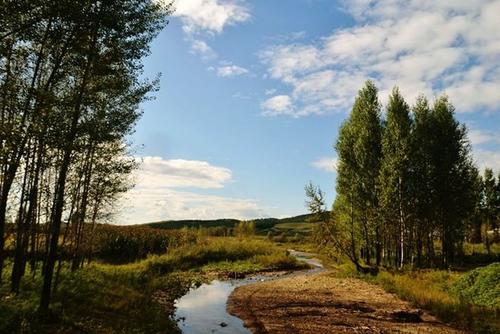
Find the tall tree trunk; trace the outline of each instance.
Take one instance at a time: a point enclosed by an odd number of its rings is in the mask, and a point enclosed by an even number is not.
[[[93,60],[93,56],[89,55],[85,67],[82,80],[76,100],[73,112],[69,131],[65,139],[64,152],[56,185],[51,221],[51,229],[50,242],[45,267],[43,284],[40,302],[40,311],[43,315],[48,313],[51,295],[55,263],[58,256],[58,245],[64,205],[64,199],[67,175],[70,166],[72,153],[74,148],[74,142],[77,135],[78,123],[80,119],[83,100],[87,85]],[[93,42],[94,48],[97,41],[97,28],[93,36]]]

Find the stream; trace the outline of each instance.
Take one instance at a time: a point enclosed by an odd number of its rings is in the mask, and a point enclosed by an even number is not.
[[[236,317],[229,314],[226,310],[226,306],[228,298],[234,289],[241,286],[262,281],[268,281],[296,275],[316,273],[323,270],[322,262],[313,256],[314,254],[292,250],[288,250],[290,254],[298,259],[297,260],[305,262],[312,266],[312,269],[306,270],[296,271],[283,275],[253,275],[249,277],[241,279],[221,280],[214,280],[207,284],[203,284],[196,288],[192,288],[187,294],[177,300],[175,304],[176,309],[175,318],[178,322],[178,325],[184,334],[203,334],[207,333],[234,334],[252,334],[243,324],[243,321]]]

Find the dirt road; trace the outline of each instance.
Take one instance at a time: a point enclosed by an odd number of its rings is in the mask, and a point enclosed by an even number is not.
[[[245,322],[245,326],[251,329],[253,333],[312,333],[316,334],[333,333],[439,333],[449,334],[465,332],[454,329],[440,322],[432,316],[413,307],[407,303],[377,287],[361,280],[349,278],[339,278],[328,272],[324,272],[319,274],[298,276],[243,286],[236,289],[230,297],[227,306],[230,313],[240,318]]]

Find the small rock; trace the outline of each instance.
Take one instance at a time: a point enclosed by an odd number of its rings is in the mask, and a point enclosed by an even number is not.
[[[423,321],[420,315],[421,315],[422,312],[420,310],[412,311],[403,310],[399,310],[392,313],[392,318],[397,321],[399,322],[418,323]]]
[[[229,325],[227,323],[223,322],[222,321],[219,325],[222,327],[226,327]]]

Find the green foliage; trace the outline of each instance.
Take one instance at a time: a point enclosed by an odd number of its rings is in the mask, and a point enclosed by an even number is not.
[[[389,98],[385,123],[381,121],[377,88],[369,80],[358,93],[349,117],[341,126],[335,147],[338,157],[335,200],[332,219],[317,230],[323,237],[322,244],[329,244],[351,260],[359,270],[364,270],[363,265],[371,265],[374,259],[377,266],[382,264],[401,267],[407,264],[449,266],[457,262],[466,234],[466,229],[478,204],[477,170],[474,166],[465,127],[456,120],[453,106],[445,96],[438,98],[431,108],[423,96],[418,99],[411,116],[409,107],[396,87]],[[439,254],[434,248],[434,242],[438,237],[441,243]],[[495,189],[493,181],[490,189]]]
[[[396,245],[390,245],[397,250],[399,266],[403,266],[406,254],[404,255],[405,237],[408,227],[408,219],[410,212],[409,206],[411,202],[412,195],[411,190],[410,158],[411,154],[411,133],[412,123],[409,112],[409,107],[397,88],[394,88],[389,98],[389,102],[387,108],[387,117],[382,139],[382,151],[383,157],[380,172],[380,212],[382,217],[385,221],[384,231],[391,233],[398,236]]]
[[[62,258],[72,257],[72,270],[82,266],[84,256],[92,254],[88,243],[84,255],[81,232],[86,222],[94,224],[105,216],[116,201],[118,195],[130,188],[129,175],[136,165],[134,158],[128,155],[128,138],[141,115],[140,104],[150,98],[149,94],[157,88],[158,80],[149,80],[144,77],[142,59],[150,53],[149,44],[166,24],[166,17],[172,10],[172,2],[143,0],[72,1],[2,0],[0,19],[0,63],[4,65],[0,69],[1,148],[0,155],[0,279],[3,267],[6,217],[12,214],[16,226],[14,261],[11,278],[13,292],[18,292],[27,260],[44,259],[44,283],[41,291],[40,310],[48,316],[56,264]],[[143,256],[141,248],[162,249],[161,242],[143,247],[118,236],[111,247],[131,252],[124,257],[128,259]],[[72,247],[61,252],[60,243],[69,242]],[[65,232],[74,232],[61,235],[63,220],[67,220]],[[44,233],[36,235],[35,229],[44,229]]]
[[[369,263],[371,256],[370,252],[378,237],[377,219],[378,197],[378,189],[377,184],[381,159],[381,144],[382,126],[380,116],[380,104],[378,98],[378,91],[372,82],[368,81],[363,88],[359,91],[354,103],[349,119],[342,124],[335,147],[339,161],[337,168],[336,199],[334,206],[335,221],[337,225],[330,228],[329,237],[333,239],[334,246],[342,253],[350,258],[359,267],[358,253],[363,250],[364,260]]]
[[[280,242],[295,241],[300,242],[308,240],[311,234],[313,228],[317,221],[315,214],[306,214],[297,216],[278,219],[276,218],[266,218],[256,219],[252,221],[255,225],[255,235],[268,236],[268,239]],[[185,228],[191,230],[198,230],[201,236],[228,236],[235,235],[235,227],[243,221],[230,219],[219,219],[217,220],[193,220],[171,221],[145,224],[146,226],[157,229],[176,230],[174,229]],[[330,214],[327,210],[324,214],[328,215]]]
[[[494,263],[484,267],[475,269],[465,274],[452,286],[451,291],[456,295],[467,302],[482,306],[500,309],[500,263]]]

